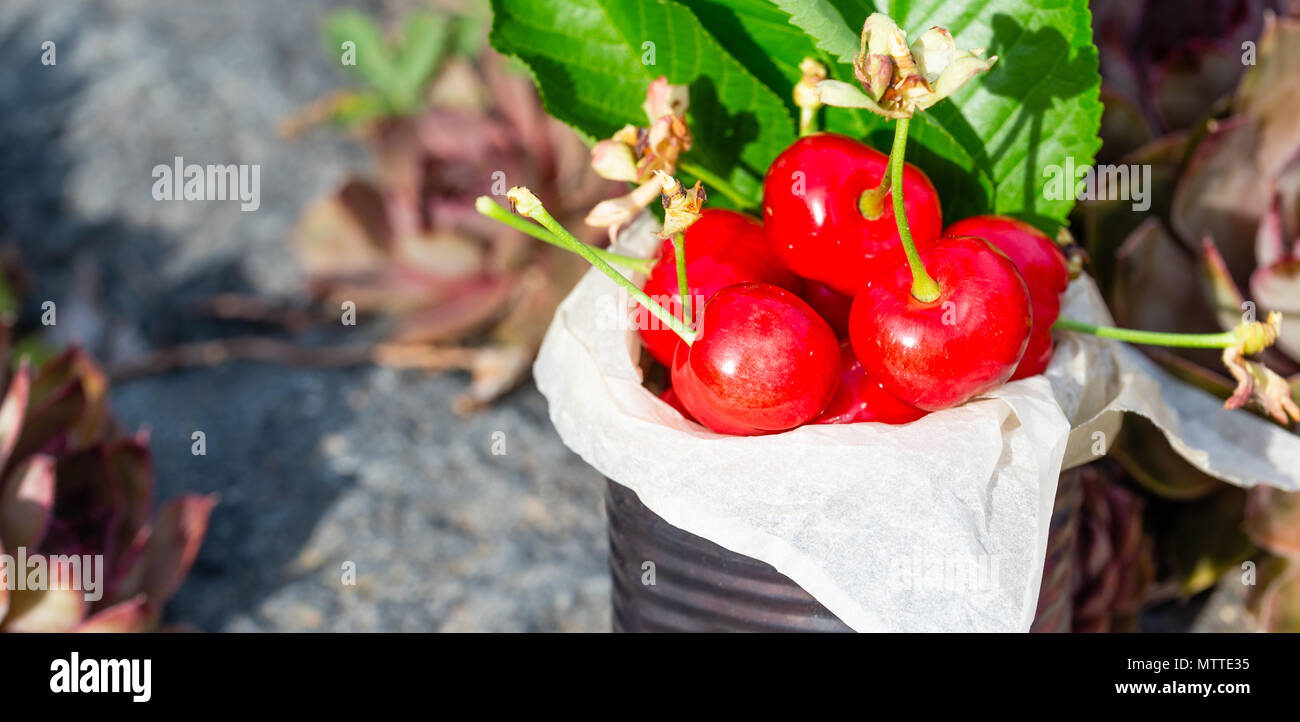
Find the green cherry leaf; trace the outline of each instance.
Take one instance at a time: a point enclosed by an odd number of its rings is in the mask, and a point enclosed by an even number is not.
[[[694,139],[693,148],[682,159],[727,180],[743,194],[756,199],[764,172],[775,156],[795,139],[795,122],[786,99],[778,95],[724,48],[705,28],[689,6],[666,0],[646,0],[634,3],[602,0],[493,0],[494,15],[490,41],[495,49],[524,63],[532,72],[547,111],[580,131],[589,141],[607,137],[625,124],[646,125],[647,120],[641,108],[649,82],[663,74],[671,83],[690,85],[688,120]],[[713,193],[710,204],[726,205],[721,193]]]

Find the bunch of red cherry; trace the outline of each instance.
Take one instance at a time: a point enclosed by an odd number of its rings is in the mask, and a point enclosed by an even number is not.
[[[773,162],[763,183],[763,222],[730,210],[708,209],[685,232],[685,271],[690,298],[706,298],[693,316],[694,338],[684,337],[662,323],[643,326],[639,332],[650,355],[671,370],[671,385],[662,398],[715,432],[744,435],[778,432],[809,423],[908,422],[991,391],[1007,381],[1042,373],[1052,356],[1051,332],[1069,276],[1066,259],[1051,239],[1034,227],[1012,218],[987,215],[961,220],[943,229],[938,193],[923,171],[907,164],[902,171],[902,204],[919,262],[929,276],[928,298],[918,298],[917,285],[891,204],[876,197],[876,213],[864,211],[863,195],[881,187],[890,157],[852,138],[822,132],[799,139]],[[669,238],[642,289],[652,298],[671,297],[680,290],[675,246]],[[682,320],[684,304],[672,304],[672,313]]]
[[[1224,406],[1236,409],[1254,398],[1280,423],[1300,418],[1283,378],[1247,357],[1273,345],[1280,333],[1281,315],[1271,311],[1266,322],[1246,318],[1230,332],[1185,334],[1115,328],[1060,317],[1061,295],[1069,284],[1070,265],[1053,241],[1032,226],[1008,217],[983,214],[943,227],[937,191],[922,171],[903,162],[909,118],[898,119],[889,157],[851,138],[830,134],[805,135],[777,157],[764,177],[762,221],[727,210],[701,210],[703,188],[687,190],[660,170],[666,209],[662,251],[640,288],[609,264],[644,270],[648,262],[587,246],[560,225],[526,187],[507,192],[515,211],[539,224],[530,224],[483,195],[475,201],[478,212],[583,257],[627,291],[653,318],[638,328],[650,356],[668,368],[672,385],[661,397],[691,418],[722,434],[755,435],[783,431],[808,423],[909,422],[992,391],[1005,382],[1042,373],[1051,359],[1053,327],[1146,345],[1217,349],[1239,385]]]
[[[1266,322],[1246,316],[1231,332],[1184,334],[1116,328],[1060,317],[1062,295],[1070,280],[1070,265],[1055,242],[1036,228],[1012,218],[984,214],[944,226],[937,191],[922,171],[903,162],[911,119],[995,64],[979,50],[958,50],[948,30],[933,26],[910,45],[895,21],[877,12],[866,19],[853,69],[862,89],[827,77],[826,67],[806,58],[792,96],[800,109],[800,138],[775,159],[764,177],[761,221],[733,211],[702,210],[703,188],[687,191],[670,175],[693,142],[685,124],[686,86],[670,86],[665,76],[650,84],[644,105],[651,128],[626,127],[593,148],[593,166],[602,176],[641,184],[627,196],[603,202],[586,219],[594,225],[624,222],[662,190],[666,209],[661,253],[640,288],[609,264],[645,271],[645,261],[586,246],[554,220],[527,187],[508,191],[513,209],[540,225],[529,224],[484,196],[476,200],[477,211],[537,238],[580,254],[629,293],[650,315],[638,330],[651,357],[668,368],[671,385],[661,396],[685,414],[720,434],[755,435],[784,431],[805,424],[872,422],[901,424],[989,393],[1007,381],[1041,374],[1051,361],[1053,327],[1146,345],[1218,349],[1238,385],[1224,407],[1237,408],[1255,399],[1281,424],[1300,417],[1286,380],[1248,357],[1270,347],[1280,334],[1281,315],[1271,311]],[[867,109],[894,122],[894,140],[889,156],[844,135],[810,132],[822,104]],[[681,165],[743,205],[745,197],[721,178]]]

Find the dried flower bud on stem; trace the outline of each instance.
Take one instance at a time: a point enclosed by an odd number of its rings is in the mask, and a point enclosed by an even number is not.
[[[893,119],[910,118],[915,112],[927,109],[958,90],[976,75],[990,70],[998,58],[981,59],[984,49],[959,50],[949,30],[936,26],[925,32],[909,48],[904,32],[887,16],[875,12],[864,23],[859,51],[854,62],[855,76],[862,87],[862,91],[842,81],[824,80],[818,83],[818,95],[822,104],[840,107],[864,108],[884,117]]]
[[[512,209],[535,221],[552,234],[561,246],[583,257],[594,267],[612,280],[668,328],[672,329],[685,343],[692,344],[697,335],[690,327],[648,296],[644,291],[616,270],[591,247],[578,240],[546,211],[540,200],[527,187],[513,187],[507,193]],[[491,216],[491,204],[479,203],[479,211]]]
[[[665,214],[664,226],[658,236],[662,239],[669,238],[684,232],[688,227],[700,218],[703,204],[707,199],[702,183],[698,180],[693,188],[685,189],[679,181],[665,173],[659,171],[658,175],[662,183],[662,197]]]
[[[692,324],[689,287],[686,275],[685,234],[686,229],[700,218],[702,205],[707,198],[701,182],[697,181],[693,188],[686,190],[679,181],[663,172],[656,172],[663,182],[663,196],[662,200],[665,211],[664,227],[659,234],[660,239],[671,239],[675,249],[676,268],[684,320],[688,326]]]
[[[1274,344],[1280,332],[1282,315],[1274,310],[1265,321],[1244,321],[1231,331],[1211,334],[1184,334],[1127,329],[1096,325],[1063,317],[1057,320],[1052,328],[1086,333],[1136,344],[1188,348],[1222,348],[1222,361],[1237,382],[1237,387],[1223,406],[1228,409],[1240,408],[1252,399],[1258,401],[1268,414],[1285,426],[1289,421],[1300,421],[1300,409],[1292,398],[1290,386],[1282,377],[1258,362],[1247,360],[1246,356],[1261,352]]]

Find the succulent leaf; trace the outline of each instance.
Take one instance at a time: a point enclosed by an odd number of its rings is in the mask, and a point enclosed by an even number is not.
[[[392,233],[386,215],[384,198],[374,186],[362,181],[350,181],[335,194],[317,200],[304,211],[292,236],[295,251],[308,274],[319,277],[352,275],[357,276],[381,266],[385,247],[389,247]]]
[[[1183,596],[1192,596],[1214,585],[1228,569],[1237,567],[1256,550],[1242,528],[1242,521],[1246,500],[1245,490],[1224,485],[1220,492],[1182,507],[1174,519],[1168,542],[1172,572]]]
[[[151,631],[156,627],[158,618],[156,607],[151,603],[146,595],[141,594],[95,613],[68,631],[83,633],[126,633]]]
[[[1250,605],[1254,608],[1259,632],[1300,632],[1300,563],[1293,559],[1272,557],[1263,560],[1259,566],[1259,574]]]
[[[1300,13],[1272,16],[1262,0],[1202,0],[1195,13],[1184,12],[1184,0],[1094,0],[1090,3],[1103,76],[1105,162],[1152,163],[1155,190],[1148,214],[1131,213],[1127,203],[1092,201],[1079,205],[1096,274],[1121,325],[1172,331],[1203,332],[1217,323],[1225,331],[1274,310],[1283,312],[1275,344],[1252,359],[1244,348],[1226,349],[1221,359],[1211,353],[1143,349],[1173,375],[1237,406],[1254,399],[1251,410],[1284,423],[1300,417],[1300,242],[1300,120],[1293,99],[1300,94]],[[1173,521],[1162,525],[1162,549],[1172,552],[1171,567],[1185,595],[1210,586],[1253,551],[1254,542],[1277,553],[1296,553],[1294,498],[1262,486],[1245,495],[1201,475],[1172,453],[1157,430],[1130,416],[1115,452],[1135,481],[1173,503],[1156,502],[1154,509]],[[1271,556],[1261,562],[1261,582],[1252,594],[1264,629],[1300,629],[1300,569]],[[1134,160],[1154,147],[1164,147],[1163,160]],[[1126,238],[1111,269],[1108,265],[1115,238]],[[1188,278],[1199,280],[1200,294],[1187,294]],[[1159,187],[1174,186],[1167,204]],[[1130,152],[1146,135],[1157,139]],[[1233,379],[1223,377],[1225,364]]]
[[[1116,254],[1114,279],[1109,301],[1116,320],[1121,326],[1152,330],[1188,333],[1199,333],[1211,330],[1217,325],[1215,313],[1210,307],[1203,292],[1192,280],[1198,278],[1197,258],[1179,244],[1158,219],[1148,218],[1129,236]],[[1220,358],[1217,352],[1191,349],[1178,349],[1170,351],[1212,368],[1218,368]]]
[[[56,471],[55,518],[50,522],[43,548],[48,553],[68,554],[103,553],[106,557],[106,564],[111,564],[121,551],[117,541],[126,501],[116,479],[108,470],[106,449],[101,444],[84,449],[59,455]]]
[[[351,43],[356,55],[354,70],[380,92],[390,105],[404,100],[400,93],[401,75],[397,59],[380,29],[368,15],[356,10],[341,10],[328,16],[322,35],[326,43],[326,53],[331,58],[336,58],[344,47],[344,43]]]
[[[1202,275],[1209,293],[1209,301],[1223,330],[1230,330],[1236,327],[1242,320],[1245,307],[1245,299],[1231,275],[1225,262],[1211,238],[1207,237],[1202,241]]]
[[[43,449],[52,442],[63,447],[72,437],[72,430],[85,415],[88,404],[85,388],[75,380],[44,397],[38,397],[34,392],[30,400],[24,427],[12,453],[14,458],[20,458]]]
[[[1095,43],[1099,46],[1104,87],[1127,100],[1155,124],[1157,132],[1185,130],[1231,91],[1245,66],[1240,57],[1243,41],[1258,39],[1263,26],[1265,2],[1258,0],[1199,0],[1195,12],[1186,12],[1186,0],[1092,0],[1089,4],[1092,12]]]
[[[1125,155],[1150,142],[1154,136],[1154,131],[1140,107],[1132,102],[1127,96],[1114,91],[1110,85],[1102,84],[1100,97],[1105,109],[1102,116],[1101,134],[1106,140],[1098,158],[1099,162],[1119,161]]]
[[[27,589],[17,589],[16,580],[0,580],[0,632],[150,631],[156,628],[163,604],[184,578],[201,542],[215,497],[182,497],[166,507],[151,530],[153,474],[147,434],[122,437],[108,409],[106,375],[89,356],[75,347],[49,357],[34,374],[25,359],[16,365],[0,404],[0,553],[23,554],[28,566],[11,571],[22,575]],[[100,573],[101,598],[89,602],[76,574],[86,556]],[[149,586],[115,598],[123,578],[136,569]],[[7,366],[8,327],[0,313],[0,365]]]
[[[1171,211],[1173,229],[1184,239],[1213,238],[1233,277],[1243,287],[1254,264],[1254,237],[1259,223],[1268,211],[1270,200],[1260,186],[1261,174],[1253,163],[1243,161],[1257,157],[1261,142],[1261,128],[1259,122],[1250,116],[1238,115],[1215,125],[1195,149],[1178,184]]]
[[[1255,249],[1256,263],[1260,266],[1269,266],[1282,259],[1285,254],[1285,244],[1281,213],[1281,195],[1274,194],[1272,204],[1268,212],[1261,221],[1256,236]]]
[[[1147,595],[1154,572],[1151,543],[1142,528],[1143,503],[1141,498],[1121,486],[1108,464],[1102,462],[1084,467],[1081,477],[1083,492],[1075,550],[1076,563],[1072,617],[1073,632],[1133,631],[1136,627],[1137,614]]]
[[[1250,489],[1245,514],[1245,528],[1255,543],[1273,553],[1300,559],[1300,493],[1283,491],[1263,485]]]
[[[1251,293],[1264,309],[1279,311],[1283,314],[1282,323],[1277,345],[1293,359],[1300,360],[1300,259],[1287,258],[1270,265],[1256,269],[1250,280]]]
[[[1114,285],[1115,259],[1118,251],[1141,224],[1167,214],[1184,157],[1190,145],[1186,134],[1176,134],[1149,142],[1120,159],[1121,163],[1152,167],[1151,181],[1152,213],[1145,217],[1132,211],[1132,202],[1117,198],[1105,200],[1085,200],[1078,207],[1084,227],[1084,242],[1091,258],[1091,270],[1109,299]]]
[[[44,455],[33,455],[19,463],[0,488],[0,538],[11,548],[25,547],[33,549],[42,543],[52,515],[55,491],[55,458]]]
[[[1151,74],[1152,98],[1156,112],[1164,126],[1174,128],[1191,127],[1213,110],[1214,101],[1232,94],[1242,73],[1240,50],[1223,44],[1193,41],[1156,66]]]
[[[10,583],[8,576],[8,565],[0,565],[0,628],[2,628],[10,605],[10,595],[8,590]],[[6,554],[2,538],[0,541],[0,557]]]
[[[75,445],[84,446],[100,438],[109,417],[108,400],[108,377],[99,366],[82,350],[74,348],[72,352],[74,372],[86,396],[87,402],[85,413],[72,431]]]
[[[120,491],[123,502],[121,516],[115,540],[115,549],[127,549],[140,530],[148,524],[153,499],[153,464],[146,437],[142,434],[136,437],[120,439],[105,445],[105,472],[112,480],[112,485]]]
[[[1171,447],[1158,427],[1138,415],[1128,415],[1111,452],[1133,479],[1149,491],[1164,499],[1187,501],[1203,498],[1223,488],[1223,482],[1202,472],[1189,464]]]
[[[0,405],[0,469],[5,468],[21,433],[28,402],[31,383],[30,370],[25,358],[15,373]]]
[[[211,512],[217,502],[216,496],[189,494],[170,500],[162,509],[154,521],[141,556],[115,592],[115,599],[121,599],[143,594],[153,603],[160,606],[174,594],[192,566],[207,528]]]
[[[520,350],[531,356],[533,345],[497,340],[517,333],[520,318],[540,327],[522,334],[531,337],[544,331],[550,321],[519,308],[529,297],[520,280],[548,267],[549,247],[477,214],[473,200],[500,176],[536,189],[557,219],[589,243],[604,240],[606,230],[578,230],[583,215],[598,201],[626,191],[591,170],[592,153],[580,137],[544,112],[531,80],[509,67],[503,57],[488,53],[472,64],[455,57],[440,65],[428,85],[430,106],[411,116],[386,112],[359,130],[375,159],[373,177],[352,177],[339,190],[312,203],[300,217],[292,233],[293,249],[307,271],[311,293],[331,314],[350,301],[358,314],[385,314],[383,341],[424,352],[418,362],[427,370],[464,369],[495,358],[511,357],[510,373],[483,373],[492,383],[479,384],[476,369],[472,403],[459,404],[464,409],[490,401],[489,387],[499,396],[525,377],[529,361],[513,362]],[[663,162],[672,144],[683,142],[674,123],[652,123],[656,129],[631,126],[613,135],[623,162],[640,144],[645,152],[634,171],[650,175],[641,163]],[[670,109],[685,112],[685,89],[664,82],[654,84],[645,98],[652,113]],[[660,195],[657,181],[631,209],[610,203],[603,225],[635,213]],[[382,365],[400,356],[377,348],[373,357]],[[547,277],[546,282],[565,291],[572,286],[566,277]],[[602,172],[626,175],[629,169],[605,165]],[[514,329],[498,329],[504,319],[514,319]],[[377,33],[368,26],[363,33],[374,39]],[[366,43],[357,42],[359,56]]]
[[[1256,64],[1247,71],[1240,84],[1235,102],[1235,110],[1258,120],[1260,124],[1260,136],[1255,168],[1264,178],[1276,178],[1300,148],[1300,123],[1295,122],[1294,100],[1300,93],[1300,73],[1295,72],[1300,65],[1300,19],[1285,16],[1279,17],[1270,13],[1265,16],[1264,28],[1257,45]]]
[[[456,291],[449,294],[447,300],[435,306],[410,310],[401,317],[394,334],[394,340],[405,343],[432,343],[453,340],[477,330],[497,318],[512,299],[518,280],[515,275],[500,275],[471,278],[455,286]]]
[[[67,632],[84,618],[87,606],[82,591],[68,588],[54,588],[51,584],[49,589],[42,590],[26,589],[15,589],[10,594],[10,604],[8,612],[0,626],[1,632]]]
[[[1180,380],[1221,399],[1226,399],[1231,396],[1235,388],[1235,382],[1220,373],[1178,356],[1168,353],[1166,349],[1147,349],[1148,354],[1167,371]]]

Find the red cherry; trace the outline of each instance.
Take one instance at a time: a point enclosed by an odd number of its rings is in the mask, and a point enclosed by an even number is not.
[[[746,283],[724,287],[710,298],[698,314],[696,341],[678,346],[671,369],[672,387],[684,406],[704,425],[721,434],[754,435],[791,429],[815,418],[832,398],[840,377],[838,342],[828,324],[795,294],[770,284]]]
[[[840,293],[855,294],[869,270],[877,262],[891,268],[903,265],[905,258],[895,222],[891,192],[883,198],[880,215],[875,220],[866,218],[858,206],[863,192],[877,187],[887,170],[888,156],[856,140],[836,134],[822,133],[803,137],[784,150],[771,165],[764,180],[763,221],[769,243],[783,263],[801,277],[824,282]],[[905,165],[903,180],[904,203],[911,232],[919,249],[938,238],[942,223],[938,193],[924,173],[911,165]]]
[[[965,219],[952,224],[943,232],[944,236],[972,236],[985,239],[1008,256],[1022,273],[1031,294],[1041,293],[1058,298],[1067,288],[1069,281],[1068,265],[1064,256],[1048,236],[1030,224],[1010,217],[993,215],[984,215]]]
[[[848,337],[849,318],[853,299],[849,296],[838,292],[826,285],[816,281],[806,281],[799,295],[806,302],[826,320],[839,338],[844,339]]]
[[[1034,304],[1035,320],[1024,355],[1009,380],[1018,380],[1043,373],[1049,365],[1054,352],[1054,348],[1050,324],[1045,327],[1040,326],[1037,320],[1038,304]]]
[[[743,282],[766,282],[797,292],[802,282],[792,272],[785,268],[767,246],[761,225],[756,219],[730,210],[708,209],[685,231],[686,271],[693,309],[723,287]],[[677,275],[675,248],[670,240],[664,240],[659,257],[642,290],[679,318],[683,317]],[[642,315],[646,322],[640,324],[640,332],[644,345],[653,358],[665,365],[671,365],[674,352],[680,340],[676,334],[647,313]]]
[[[839,424],[875,421],[890,424],[905,424],[925,416],[928,412],[909,406],[886,392],[880,382],[869,375],[854,354],[848,341],[841,343],[841,377],[839,386],[834,396],[823,412],[811,423],[820,424]]]
[[[659,396],[659,398],[681,414],[688,420],[695,421],[693,416],[682,404],[680,400],[671,386],[668,386]]]
[[[996,388],[1009,379],[1023,355],[1032,325],[1031,303],[1025,281],[1010,259],[982,239],[968,237],[943,238],[918,252],[925,267],[940,288],[940,297],[929,303],[917,300],[912,294],[913,277],[907,264],[875,272],[855,298],[850,319],[850,335],[854,351],[869,375],[878,379],[889,393],[905,403],[930,412],[950,407]]]
[[[1051,325],[1059,318],[1061,297],[1069,283],[1069,272],[1065,258],[1050,238],[1033,226],[1013,218],[993,215],[984,215],[958,221],[944,230],[944,235],[959,236],[973,236],[985,239],[1007,255],[1016,265],[1024,277],[1032,300],[1034,325],[1024,356],[1010,380],[1014,380],[1040,374],[1048,367],[1053,351]]]

